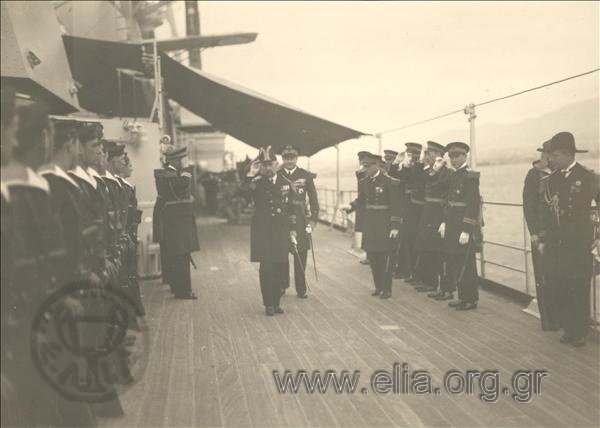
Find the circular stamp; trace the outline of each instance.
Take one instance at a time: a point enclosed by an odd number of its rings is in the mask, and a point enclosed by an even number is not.
[[[130,388],[142,377],[147,365],[150,346],[147,329],[140,327],[137,320],[138,309],[133,300],[123,291],[109,286],[99,287],[85,283],[75,283],[64,287],[50,296],[42,306],[33,323],[30,340],[32,359],[42,378],[61,395],[69,400],[96,403],[112,400]]]

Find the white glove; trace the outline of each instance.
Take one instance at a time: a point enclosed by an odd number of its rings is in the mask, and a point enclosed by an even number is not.
[[[540,242],[540,243],[537,244],[537,248],[540,255],[544,255],[545,251],[545,244]]]
[[[248,177],[255,177],[258,173],[260,170],[260,166],[259,162],[255,161],[253,161],[250,166],[250,168],[247,174]]]
[[[446,226],[445,223],[441,223],[438,229],[438,232],[443,239],[445,236],[445,230]]]
[[[466,232],[461,232],[460,236],[459,237],[459,244],[461,245],[465,245],[469,242],[470,234]]]
[[[441,157],[437,157],[432,167],[433,171],[438,171],[441,169],[445,162],[443,158]]]
[[[389,237],[393,239],[397,238],[398,234],[399,234],[399,230],[397,229],[392,229],[391,228]]]
[[[292,245],[297,246],[297,240],[296,233],[295,231],[291,231],[290,234],[290,240]]]
[[[311,224],[307,224],[305,228],[305,230],[307,234],[311,234],[313,229],[312,228]]]

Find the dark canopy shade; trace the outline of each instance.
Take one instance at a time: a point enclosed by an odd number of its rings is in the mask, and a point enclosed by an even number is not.
[[[111,116],[149,116],[154,96],[154,89],[150,79],[143,79],[144,66],[142,62],[142,45],[136,44],[90,39],[64,35],[63,40],[73,78],[79,84],[78,97],[80,105],[85,109],[99,114]],[[118,73],[118,70],[132,70],[139,73],[139,78],[127,72]]]
[[[346,140],[364,135],[360,132],[311,115],[260,94],[213,77],[203,72],[186,67],[166,55],[162,55],[162,70],[168,97],[205,119],[222,131],[256,148],[270,145],[279,150],[289,144],[297,146],[301,155],[310,156],[321,150]]]
[[[216,128],[256,148],[270,145],[278,151],[286,145],[292,144],[298,147],[300,155],[309,156],[323,149],[365,134],[317,117],[262,95],[185,66],[174,60],[166,54],[161,53],[161,63],[166,95],[187,109],[208,121]],[[64,42],[74,79],[82,85],[78,95],[81,106],[96,113],[118,116],[131,114],[131,110],[139,111],[143,93],[148,91],[132,90],[126,86],[126,80],[117,78],[117,68],[144,72],[140,44],[113,42],[68,36],[63,36]],[[136,93],[137,109],[127,108]],[[119,85],[123,96],[119,98]],[[152,104],[150,99],[143,104]]]
[[[255,40],[257,36],[257,33],[233,33],[231,34],[200,36],[196,36],[194,35],[157,41],[157,48],[161,51],[171,51],[185,49],[194,49],[215,47],[249,43]],[[143,41],[150,46],[152,45],[152,41]]]

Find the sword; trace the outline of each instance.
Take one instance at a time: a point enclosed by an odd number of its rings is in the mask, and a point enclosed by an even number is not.
[[[192,266],[193,266],[194,270],[197,270],[197,267],[191,255],[189,255],[189,261]]]
[[[467,263],[468,262],[472,246],[474,239],[473,235],[471,234],[467,248],[464,261],[462,265],[461,270],[459,276],[457,280],[457,284],[461,282],[465,272]]]
[[[293,250],[294,255],[296,256],[299,264],[300,264],[303,275],[304,280],[308,291],[312,291],[307,280],[304,266],[298,252],[296,244],[292,244]]]
[[[317,282],[319,281],[318,276],[316,263],[316,259],[314,250],[314,246],[311,233],[308,233],[309,241],[311,249],[312,258],[313,260],[313,264],[315,276]]]
[[[400,246],[401,246],[400,239],[396,238],[394,239],[398,241],[398,243],[394,252],[393,253],[395,256],[394,260],[397,260],[399,252]],[[385,270],[386,274],[389,273],[390,266],[391,262],[390,257],[391,259],[391,254],[388,253],[386,260],[386,268]],[[389,239],[393,239],[395,238],[391,238]]]

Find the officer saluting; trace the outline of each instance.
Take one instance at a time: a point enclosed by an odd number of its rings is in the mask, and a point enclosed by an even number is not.
[[[296,218],[290,203],[292,191],[287,181],[283,180],[282,176],[277,174],[277,162],[276,157],[270,146],[265,149],[261,149],[258,158],[253,161],[247,174],[243,186],[251,191],[255,206],[251,224],[251,262],[259,262],[259,276],[262,299],[268,316],[285,312],[280,306],[281,289],[285,281],[286,269],[290,245],[296,245]]]
[[[167,278],[177,299],[197,299],[191,288],[190,263],[192,263],[191,253],[199,250],[199,246],[191,193],[192,170],[190,166],[184,168],[181,161],[187,154],[187,147],[176,149],[169,145],[165,151],[165,167],[154,171],[158,194],[154,220],[158,225],[159,240],[166,265],[162,268],[168,273]]]
[[[358,203],[359,198],[357,198],[350,203],[350,207],[344,210],[348,213],[355,212],[355,226],[354,228],[355,232],[362,234],[363,226],[364,211],[364,207]],[[361,191],[361,187],[360,183],[365,176],[364,164],[367,159],[371,156],[371,153],[364,151],[359,151],[357,154],[359,162],[359,169],[355,173],[357,181],[357,191],[360,192]],[[359,261],[363,264],[369,264],[368,258],[366,258]],[[362,241],[362,235],[361,238]]]
[[[278,175],[281,179],[289,196],[289,201],[296,219],[296,230],[297,247],[293,254],[294,262],[294,278],[297,297],[307,298],[305,274],[307,254],[312,244],[311,234],[317,224],[319,213],[319,206],[317,194],[313,179],[313,174],[297,166],[298,152],[295,147],[288,145],[282,150],[283,167],[279,170]],[[289,286],[289,262],[288,261],[285,277],[288,280],[283,283],[282,295]],[[310,209],[310,215],[307,219],[307,199]]]
[[[458,300],[449,302],[449,307],[454,307],[458,310],[470,310],[477,308],[478,294],[478,278],[476,266],[475,254],[479,249],[482,240],[480,219],[481,213],[481,200],[479,188],[479,172],[470,171],[467,166],[467,155],[469,151],[469,146],[462,142],[452,142],[446,146],[452,165],[455,169],[449,177],[448,193],[445,203],[444,221],[438,229],[443,239],[443,250],[445,254],[448,280],[458,288]]]
[[[424,191],[426,176],[424,172],[424,164],[419,161],[420,156],[422,149],[422,144],[410,142],[405,144],[406,148],[405,161],[398,167],[398,171],[392,175],[404,182],[405,193],[403,198],[403,234],[402,238],[405,243],[408,256],[408,265],[410,278],[406,281],[416,286],[423,284],[419,274],[419,268],[420,260],[415,246],[418,227],[424,206]]]
[[[596,212],[600,203],[600,180],[598,176],[575,161],[575,154],[587,151],[576,149],[574,137],[570,132],[560,132],[554,136],[544,148],[548,153],[549,166],[554,171],[545,182],[544,197],[546,204],[539,233],[539,249],[544,259],[547,286],[555,303],[560,325],[565,331],[560,341],[577,347],[585,345],[590,309],[590,286],[593,263],[591,249],[598,255],[600,241],[598,236],[594,237],[593,225],[590,214],[592,200],[596,201]]]
[[[400,196],[398,190],[400,181],[390,177],[381,171],[381,156],[371,155],[364,163],[366,177],[360,182],[362,187],[359,192],[358,203],[365,207],[363,229],[363,248],[367,253],[373,275],[375,290],[372,295],[386,299],[391,297],[393,259],[393,250],[401,223],[400,210]]]
[[[443,275],[443,260],[441,251],[442,241],[438,233],[439,226],[443,220],[443,203],[445,199],[448,187],[448,179],[450,172],[444,163],[443,156],[446,150],[443,145],[428,140],[425,152],[425,181],[424,207],[417,231],[416,248],[420,256],[421,273],[424,285],[416,290],[430,292],[429,297],[448,299],[448,293],[444,290],[437,291],[440,279]]]

